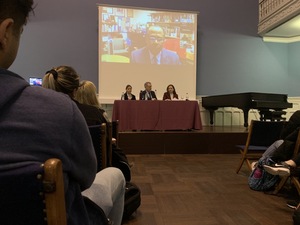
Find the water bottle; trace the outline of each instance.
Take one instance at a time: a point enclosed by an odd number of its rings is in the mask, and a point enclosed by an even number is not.
[[[122,92],[121,99],[122,100],[124,100],[124,92]]]
[[[186,95],[186,100],[189,100],[189,96],[187,92]]]

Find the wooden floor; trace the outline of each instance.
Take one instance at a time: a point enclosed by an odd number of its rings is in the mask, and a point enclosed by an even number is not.
[[[166,154],[160,155],[154,154],[148,155],[145,154],[141,155],[128,155],[129,161],[134,163],[132,170],[132,181],[136,183],[141,189],[142,195],[142,204],[132,219],[123,223],[125,225],[292,225],[292,216],[293,210],[286,206],[287,194],[292,194],[286,191],[279,196],[275,196],[250,190],[247,183],[248,172],[244,166],[238,175],[235,172],[239,158],[239,154]]]

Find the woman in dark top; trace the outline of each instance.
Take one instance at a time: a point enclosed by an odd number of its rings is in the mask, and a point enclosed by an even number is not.
[[[127,85],[125,89],[126,91],[122,97],[122,100],[136,100],[135,94],[134,96],[132,93],[132,87],[131,85]]]

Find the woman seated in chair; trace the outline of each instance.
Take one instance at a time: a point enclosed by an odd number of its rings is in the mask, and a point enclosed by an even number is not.
[[[80,83],[79,87],[75,93],[75,97],[74,97],[79,103],[91,106],[98,110],[99,116],[100,117],[102,117],[101,122],[107,123],[111,121],[110,120],[107,115],[105,111],[101,108],[101,104],[99,102],[97,98],[96,89],[95,85],[90,81],[85,80]],[[121,150],[123,149],[118,148],[116,144],[116,139],[112,138],[112,140],[107,140],[108,146],[109,148],[111,142],[112,146],[112,165],[110,166],[114,166],[120,169],[123,173],[125,177],[126,181],[130,181],[131,177],[130,166],[131,168],[132,164],[129,164],[127,157],[123,151]],[[88,112],[82,112],[84,116],[88,116],[87,115]],[[92,125],[98,121],[94,121]],[[107,128],[109,129],[108,125]]]
[[[99,115],[93,118],[95,119],[91,121],[91,120],[87,121],[87,122],[89,126],[101,123],[106,123],[110,122],[110,119],[109,119],[107,114],[104,109],[102,109],[101,105],[98,100],[97,97],[96,91],[96,87],[93,82],[85,80],[83,80],[80,84],[74,95],[74,99],[80,103],[80,104],[92,106],[98,110],[97,114]],[[85,111],[83,110],[82,112],[85,118],[90,118],[92,117],[88,115],[92,112],[90,111]],[[113,143],[117,142],[116,141],[113,137]]]
[[[124,205],[125,181],[124,177],[120,170],[115,168],[110,167],[102,170],[96,174],[96,177],[91,187],[83,191],[82,195],[86,196],[103,209],[107,216],[114,224],[119,225],[121,224]],[[76,104],[84,116],[88,125],[102,124],[106,120],[97,108],[93,106],[80,103],[74,100],[74,95],[79,86],[79,76],[73,68],[69,66],[58,66],[46,72],[46,74],[43,79],[43,87],[67,94]],[[82,149],[82,153],[84,156],[84,149]]]
[[[171,84],[167,86],[166,91],[163,96],[163,100],[174,100],[174,99],[178,100],[178,96],[175,89],[174,85]]]
[[[300,128],[300,110],[298,110],[291,116],[287,124],[284,128],[281,134],[281,139],[274,142],[264,153],[262,157],[263,158],[271,157],[273,161],[279,162],[287,160],[292,158],[294,151],[294,147],[298,136],[298,132]]]

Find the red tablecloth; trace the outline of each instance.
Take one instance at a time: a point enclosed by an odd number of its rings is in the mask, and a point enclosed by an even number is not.
[[[177,130],[198,129],[202,129],[199,106],[197,101],[158,101],[160,100],[152,101],[136,101],[116,100],[114,103],[112,119],[119,121],[119,131],[134,130]]]

